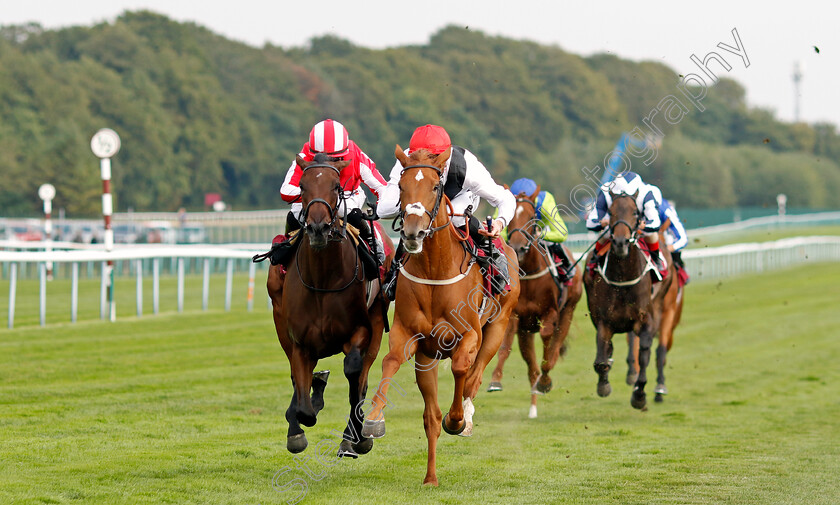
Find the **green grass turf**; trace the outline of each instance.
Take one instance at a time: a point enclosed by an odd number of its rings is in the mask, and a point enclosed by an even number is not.
[[[289,466],[291,471],[276,478],[278,486],[297,478],[307,486],[304,503],[361,503],[780,504],[840,504],[837,477],[840,473],[840,387],[837,294],[840,264],[827,264],[756,276],[688,285],[684,320],[678,329],[668,365],[669,397],[643,413],[629,407],[630,387],[624,384],[624,338],[617,337],[612,396],[604,399],[595,395],[594,331],[581,302],[572,328],[570,352],[552,374],[556,389],[539,400],[539,418],[527,420],[529,398],[524,365],[515,350],[508,363],[502,392],[478,395],[475,434],[471,439],[442,434],[438,450],[439,488],[422,488],[426,443],[422,425],[422,402],[408,365],[395,377],[407,395],[391,390],[392,408],[386,411],[388,431],[369,455],[328,466],[309,460],[314,475],[307,475],[285,448],[285,411],[291,392],[287,361],[276,339],[258,278],[256,310],[248,314],[240,301],[230,314],[221,310],[221,294],[209,312],[200,312],[200,281],[188,282],[188,311],[144,318],[122,317],[114,324],[92,321],[31,326],[0,332],[0,503],[129,504],[281,504],[295,497],[272,488],[273,475]],[[317,426],[307,429],[310,457],[319,441],[328,455],[333,454],[348,411],[346,385],[337,356],[318,367],[334,370]],[[452,377],[444,361],[441,366],[441,404],[451,402]],[[372,388],[381,376],[378,360],[371,375]],[[87,290],[98,300],[98,284]]]

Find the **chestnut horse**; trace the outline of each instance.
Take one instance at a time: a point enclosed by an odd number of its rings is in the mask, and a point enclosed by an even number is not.
[[[303,170],[300,183],[303,212],[301,216],[302,233],[296,254],[288,264],[288,274],[279,265],[270,267],[267,288],[272,301],[274,322],[279,341],[290,362],[294,392],[286,416],[288,422],[287,449],[294,454],[305,450],[308,444],[301,425],[312,427],[315,423],[317,414],[324,406],[323,394],[329,371],[313,373],[318,360],[344,352],[344,373],[349,383],[350,417],[339,451],[339,456],[356,457],[371,451],[373,440],[360,438],[362,421],[358,407],[366,395],[368,372],[378,353],[384,328],[387,303],[379,294],[368,308],[363,267],[356,245],[338,215],[344,203],[339,173],[349,162],[318,156],[315,161],[305,162],[298,156],[297,163]]]
[[[411,256],[401,269],[397,286],[394,321],[389,336],[390,349],[382,364],[382,379],[364,424],[363,436],[377,438],[385,435],[384,411],[389,383],[402,364],[414,356],[416,380],[425,404],[423,419],[428,443],[427,471],[423,483],[436,486],[436,447],[442,426],[448,434],[471,435],[474,404],[485,367],[496,353],[502,341],[509,317],[519,295],[517,255],[506,245],[505,252],[511,276],[511,291],[485,299],[482,271],[462,244],[463,238],[446,211],[451,206],[443,191],[442,173],[452,148],[439,155],[433,155],[422,148],[408,156],[397,145],[395,155],[404,168],[400,180],[401,235],[404,247]],[[438,360],[451,357],[451,368],[455,381],[454,396],[448,412],[444,417],[438,404]]]
[[[651,291],[652,281],[649,272],[655,268],[636,242],[640,237],[639,231],[644,219],[636,204],[636,195],[612,194],[609,226],[611,245],[602,265],[593,273],[588,271],[583,275],[591,321],[597,330],[595,369],[599,377],[597,391],[599,396],[608,396],[611,392],[608,376],[612,363],[612,337],[614,333],[634,332],[639,338],[638,364],[639,370],[631,397],[631,405],[640,410],[646,407],[646,394],[644,390],[647,382],[646,370],[649,362],[652,340],[660,325],[662,316],[663,298],[674,278],[670,255],[664,247],[659,252],[669,264],[669,274]]]
[[[518,335],[519,349],[528,366],[528,377],[531,388],[531,406],[529,412],[529,418],[537,418],[537,394],[547,394],[553,386],[549,373],[566,350],[566,340],[575,308],[582,295],[582,269],[577,270],[570,286],[558,286],[553,277],[554,262],[553,255],[540,244],[535,202],[540,192],[539,185],[533,195],[517,194],[517,206],[515,215],[508,226],[508,243],[516,253],[521,267],[520,278],[521,284],[519,300],[510,319],[503,343],[499,351],[497,365],[493,373],[491,385],[500,389],[504,363],[511,353],[514,332]],[[534,332],[539,332],[543,345],[543,361],[538,365],[534,344]],[[566,248],[567,254],[571,258],[571,252]]]
[[[662,315],[658,335],[659,342],[656,353],[657,361],[657,384],[655,390],[655,402],[662,402],[668,391],[666,386],[664,369],[666,364],[666,357],[673,344],[673,333],[681,318],[684,300],[684,287],[674,278],[662,301]],[[630,385],[634,384],[638,374],[638,356],[639,342],[634,333],[629,332],[627,336],[628,342],[628,352],[627,361],[628,365],[627,382]],[[660,229],[663,234],[670,227],[667,221]],[[673,265],[669,265],[669,272],[675,274],[677,268]]]

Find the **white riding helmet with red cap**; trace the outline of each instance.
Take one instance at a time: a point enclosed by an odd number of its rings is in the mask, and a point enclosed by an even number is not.
[[[347,130],[340,122],[331,119],[327,119],[316,124],[312,129],[309,136],[309,149],[312,154],[323,153],[332,156],[339,157],[343,156],[347,153],[349,146],[349,136]]]

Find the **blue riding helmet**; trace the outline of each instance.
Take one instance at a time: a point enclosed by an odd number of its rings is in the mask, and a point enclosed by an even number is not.
[[[537,186],[536,182],[531,179],[527,178],[520,178],[513,182],[514,183],[510,186],[510,190],[513,195],[517,195],[520,193],[524,193],[530,196],[537,190]]]

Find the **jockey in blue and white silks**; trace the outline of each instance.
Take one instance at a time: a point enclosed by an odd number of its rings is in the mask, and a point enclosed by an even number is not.
[[[635,199],[638,210],[644,221],[643,228],[643,237],[658,269],[663,272],[666,266],[660,258],[659,249],[659,237],[658,232],[662,223],[659,209],[661,198],[661,193],[657,187],[645,184],[639,175],[633,172],[626,172],[610,182],[603,184],[597,197],[595,205],[587,217],[586,226],[590,231],[601,231],[608,227],[610,219],[609,208],[612,203],[612,194],[620,194],[635,195]],[[610,238],[606,235],[598,240],[593,257],[594,262],[599,261],[608,250]]]
[[[666,199],[662,198],[660,189],[656,186],[652,185],[648,185],[656,200],[659,201],[659,217],[662,224],[669,222],[669,226],[665,232],[665,238],[669,251],[673,253],[681,251],[688,243],[688,239],[686,231],[672,203]]]

